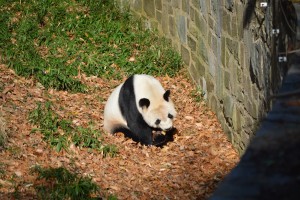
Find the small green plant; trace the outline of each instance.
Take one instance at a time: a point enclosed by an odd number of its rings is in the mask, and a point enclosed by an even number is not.
[[[112,157],[115,157],[117,155],[118,151],[117,147],[114,145],[105,145],[107,146],[103,146],[102,150],[103,154],[104,157],[108,156]]]
[[[108,198],[108,200],[118,200],[118,198],[114,195],[110,195]]]
[[[62,167],[58,168],[48,168],[44,169],[39,166],[32,167],[32,172],[37,173],[38,175],[36,183],[34,186],[38,196],[41,199],[65,200],[66,199],[77,200],[98,199],[102,199],[96,196],[99,192],[99,188],[96,184],[92,182],[91,178],[84,177],[80,177],[78,174],[72,173],[66,169]]]
[[[103,156],[115,156],[118,152],[116,147],[113,145],[104,145],[101,140],[101,135],[98,130],[93,129],[92,125],[86,128],[79,126],[80,127],[75,126],[68,120],[62,119],[53,111],[51,102],[48,101],[43,104],[39,103],[37,104],[37,108],[31,111],[29,115],[29,121],[39,127],[32,132],[39,131],[43,134],[45,140],[58,151],[60,151],[63,149],[67,150],[71,143],[75,144],[75,145],[80,147],[94,149],[103,152]]]

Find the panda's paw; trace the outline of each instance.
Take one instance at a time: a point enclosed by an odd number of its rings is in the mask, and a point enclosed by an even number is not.
[[[151,143],[155,146],[161,147],[166,144],[166,136],[162,134],[156,134],[154,138],[153,136],[153,143]]]

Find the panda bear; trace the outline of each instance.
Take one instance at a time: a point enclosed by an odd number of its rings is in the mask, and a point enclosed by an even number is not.
[[[131,76],[123,83],[116,87],[108,99],[104,111],[104,130],[113,134],[119,132],[124,133],[125,137],[131,138],[131,139],[144,145],[149,145],[162,146],[173,139],[173,135],[176,129],[173,126],[173,121],[177,114],[172,101],[170,98],[170,90],[165,91],[159,81],[150,75],[141,74],[137,74]],[[158,134],[162,132],[166,134]]]

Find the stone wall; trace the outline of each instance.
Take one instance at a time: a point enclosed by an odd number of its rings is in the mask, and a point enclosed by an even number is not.
[[[272,66],[271,54],[272,38],[272,10],[270,5],[266,8],[261,8],[258,1],[255,6],[255,11],[252,16],[247,27],[243,29],[243,16],[247,5],[245,0],[121,0],[122,5],[130,5],[132,11],[139,17],[143,18],[147,27],[151,29],[156,29],[163,35],[171,40],[174,48],[181,53],[182,57],[191,77],[199,88],[205,92],[208,104],[216,114],[230,140],[238,151],[242,153],[252,137],[261,119],[267,112],[270,104],[269,99],[271,92],[279,83],[271,76]]]

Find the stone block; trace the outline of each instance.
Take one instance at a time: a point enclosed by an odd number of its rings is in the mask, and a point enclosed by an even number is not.
[[[183,45],[181,45],[181,55],[184,63],[188,66],[190,65],[190,51],[187,49],[189,48],[187,48]]]
[[[212,36],[212,44],[211,49],[212,47],[212,52],[214,52],[215,57],[216,55],[217,62],[218,64],[216,65],[220,66],[221,64],[221,38],[217,37],[219,36],[213,35]]]
[[[197,80],[198,77],[197,70],[194,64],[190,64],[188,67],[188,70],[190,74],[194,80]],[[196,84],[199,84],[197,81]]]
[[[174,8],[170,5],[168,5],[168,13],[169,15],[173,15],[174,13]]]
[[[224,68],[229,68],[231,63],[233,60],[232,56],[233,58],[233,56],[227,48],[225,46],[225,63]]]
[[[195,38],[196,38],[196,41],[199,37],[200,33],[198,29],[193,22],[190,22],[188,30],[191,35]]]
[[[222,36],[221,39],[221,62],[224,67],[226,67],[226,47],[225,43],[226,45],[226,40],[224,36]]]
[[[241,84],[242,82],[243,75],[243,71],[240,66],[239,68],[238,66],[237,71],[237,78],[238,84]]]
[[[260,95],[259,96],[259,91],[257,87],[255,87],[257,86],[252,84],[252,97],[257,100],[258,100]]]
[[[181,15],[176,18],[177,24],[176,22],[177,26],[177,32],[179,36],[181,43],[186,44],[187,44],[187,30],[186,17]]]
[[[245,62],[244,59],[245,61],[245,51],[244,44],[245,43],[241,42],[239,44],[239,52],[238,53],[239,57],[238,61],[241,66],[243,67]]]
[[[197,0],[191,0],[192,5],[197,8],[201,7],[200,6],[200,3],[199,2],[201,1]]]
[[[205,43],[204,38],[205,37],[200,36],[198,40],[199,46],[199,57],[203,59],[202,60],[206,63],[208,63],[208,50]]]
[[[207,20],[208,12],[209,0],[207,1],[203,0],[199,0],[200,8],[200,10],[205,20]]]
[[[243,149],[244,149],[249,145],[250,141],[250,136],[247,132],[243,131],[241,133],[241,142],[243,145]]]
[[[170,16],[169,17],[169,31],[171,35],[171,36],[175,37],[176,35],[176,31],[174,30],[176,30],[175,26],[175,22],[174,17]]]
[[[231,12],[233,11],[234,4],[234,0],[225,0],[225,8]]]
[[[206,81],[204,77],[202,77],[202,84],[201,82],[202,88],[201,87],[202,91],[204,94],[203,98],[206,100],[208,95],[206,94],[208,93],[207,90],[207,85]]]
[[[228,30],[229,28],[227,27],[231,24],[227,22],[230,22],[229,15],[230,14],[228,14],[226,9],[222,9],[222,31],[224,32],[228,32],[226,33],[230,32]]]
[[[207,36],[208,32],[208,25],[206,21],[204,20],[203,15],[200,14],[200,16],[198,12],[196,12],[195,17],[195,22],[196,26],[200,32],[203,34],[201,35]]]
[[[213,79],[209,76],[210,77],[206,79],[207,81],[206,80],[207,89],[207,93],[214,93],[215,89],[215,84],[214,80],[211,80]]]
[[[206,67],[202,62],[200,62],[199,58],[195,58],[194,61],[195,59],[195,65],[198,72],[198,73],[201,77],[205,75]]]
[[[230,85],[231,91],[234,95],[235,94],[238,92],[237,89],[238,82],[237,78],[237,74],[238,66],[235,60],[229,67],[230,71]]]
[[[187,42],[188,40],[188,45],[191,50],[192,51],[196,52],[196,43],[195,39],[190,36],[186,37],[188,38]]]
[[[245,88],[241,87],[241,85],[240,85],[237,87],[239,92],[237,94],[237,101],[241,103],[243,103],[245,98],[244,95],[244,89]]]
[[[229,141],[235,146],[235,136],[231,128],[229,127],[231,126],[226,123],[223,123],[222,126],[223,130],[227,136]]]
[[[211,0],[211,4],[210,9],[211,7],[211,12],[212,16],[217,16],[217,15],[219,11],[220,1],[218,0]]]
[[[180,4],[181,0],[172,0],[172,6],[175,8],[180,8]]]
[[[216,93],[218,96],[219,100],[223,100],[224,98],[225,93],[224,80],[224,71],[222,70],[217,70],[215,76],[212,77],[214,77],[215,85]]]
[[[162,23],[162,13],[160,11],[156,10],[156,19],[159,24],[157,25],[161,25]]]
[[[190,13],[190,11],[189,0],[182,0],[182,11],[188,14]]]
[[[255,119],[257,119],[257,108],[256,101],[253,99],[247,99],[246,102],[244,102],[246,106],[246,109],[251,117]]]
[[[148,16],[152,18],[156,17],[155,16],[155,0],[143,0],[144,6],[144,10],[147,15]]]
[[[231,126],[232,124],[233,108],[234,104],[233,99],[231,96],[232,95],[227,95],[224,99],[224,103],[223,101],[224,107],[224,115],[227,120],[230,124]]]
[[[193,21],[194,22],[196,18],[195,14],[196,12],[194,8],[193,7],[190,7],[189,11],[190,10],[189,14],[191,21]]]
[[[210,28],[210,29],[215,30],[215,21],[214,20],[210,15],[208,19],[208,24]],[[214,32],[214,31],[213,30],[213,32]]]
[[[232,44],[232,48],[231,46],[232,50],[232,52],[234,56],[234,57],[238,62],[239,58],[239,42],[237,40],[233,40],[231,44]]]
[[[224,76],[224,85],[227,90],[230,90],[230,73],[227,71],[225,71]]]
[[[169,35],[170,31],[169,33],[169,18],[167,12],[167,6],[163,6],[162,11],[162,18],[161,20],[163,33],[166,35]]]
[[[162,11],[162,0],[155,0],[155,6],[157,10]]]
[[[234,39],[238,39],[238,27],[236,17],[232,17],[231,23],[230,23],[232,27],[231,32],[231,37],[236,38]]]
[[[238,59],[238,53],[239,49],[238,42],[229,38],[226,38],[226,47],[232,54],[237,61]]]
[[[131,1],[131,5],[133,10],[137,12],[141,12],[143,9],[143,1]]]
[[[243,39],[243,34],[244,30],[243,25],[244,13],[244,9],[245,9],[243,4],[239,3],[241,4],[237,4],[237,22],[238,28],[237,26],[238,34],[238,39],[241,40]]]
[[[210,75],[217,78],[222,78],[217,76],[222,72],[216,71],[217,63],[217,62],[216,58],[213,53],[209,53],[208,56],[209,71]],[[216,84],[219,85],[219,83]]]
[[[245,111],[242,116],[244,117],[241,120],[242,129],[246,132],[248,133],[252,132],[254,125],[255,127],[254,123],[253,118]]]
[[[235,103],[233,107],[233,113],[232,117],[233,127],[234,129],[237,133],[241,131],[242,129],[241,121],[241,117],[242,117],[238,107],[236,103]]]
[[[212,96],[209,98],[208,104],[209,102],[209,106],[215,113],[219,112],[217,101],[217,99],[214,95],[210,95]]]

